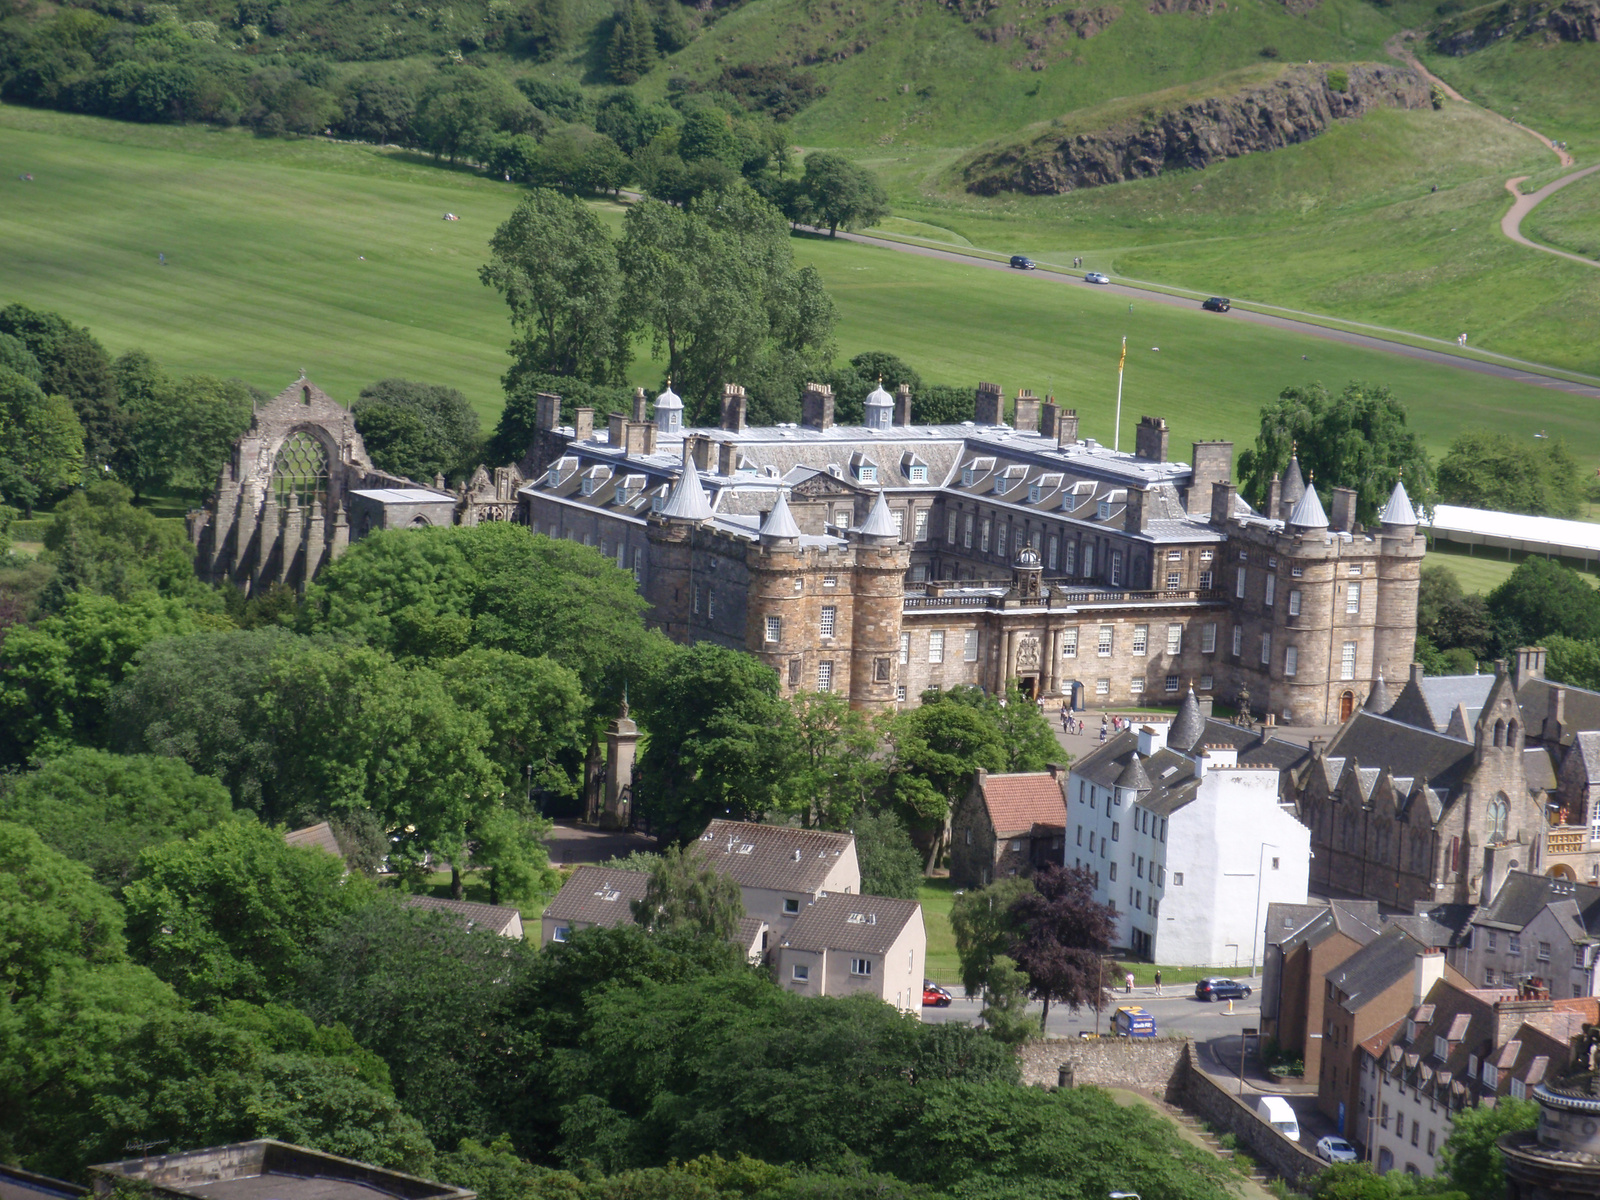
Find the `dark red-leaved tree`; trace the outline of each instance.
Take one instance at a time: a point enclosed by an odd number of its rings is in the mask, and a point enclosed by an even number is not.
[[[1103,986],[1103,958],[1114,932],[1114,907],[1094,902],[1093,872],[1080,868],[1065,869],[1051,866],[1033,875],[1035,890],[1019,897],[1009,910],[1021,928],[1011,955],[1029,978],[1029,993],[1043,1002],[1046,1020],[1051,1001],[1068,1005],[1073,1011],[1086,1006],[1098,1009],[1107,1001]]]

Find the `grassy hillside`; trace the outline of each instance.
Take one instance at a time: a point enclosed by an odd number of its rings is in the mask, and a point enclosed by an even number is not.
[[[1523,223],[1523,232],[1536,240],[1596,259],[1600,259],[1600,178],[1589,176],[1564,188],[1539,205]]]
[[[374,379],[396,375],[460,387],[487,418],[495,416],[509,328],[497,297],[475,279],[491,230],[512,208],[518,189],[366,147],[253,139],[241,133],[130,125],[1,107],[0,299],[60,310],[94,330],[114,352],[141,345],[174,371],[212,371],[276,390],[304,367],[343,401]],[[1565,438],[1584,463],[1600,462],[1600,429],[1561,394],[1255,326],[1189,309],[1127,302],[1095,289],[904,255],[823,238],[799,238],[796,257],[817,266],[840,307],[840,355],[881,348],[904,356],[930,381],[971,385],[981,378],[1050,393],[1081,410],[1084,434],[1110,441],[1118,340],[1129,337],[1124,434],[1142,412],[1167,416],[1176,447],[1198,437],[1251,438],[1259,406],[1286,385],[1321,379],[1335,387],[1354,377],[1388,382],[1411,407],[1411,420],[1437,450],[1463,425],[1499,422],[1511,410]],[[659,382],[660,366],[640,358],[631,375],[641,385]]]

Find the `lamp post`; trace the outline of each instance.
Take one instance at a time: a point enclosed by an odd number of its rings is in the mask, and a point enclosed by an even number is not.
[[[1252,939],[1252,956],[1250,968],[1253,978],[1256,968],[1256,953],[1258,948],[1261,931],[1261,916],[1260,911],[1263,876],[1264,852],[1266,848],[1282,848],[1276,844],[1262,842],[1258,852],[1257,894],[1254,912]]]

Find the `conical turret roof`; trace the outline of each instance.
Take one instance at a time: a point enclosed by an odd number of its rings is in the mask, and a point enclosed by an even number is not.
[[[1131,757],[1127,765],[1119,775],[1114,783],[1114,787],[1138,791],[1149,791],[1152,787],[1150,780],[1142,765],[1142,758],[1136,751]]]
[[[767,515],[759,530],[759,537],[764,541],[768,539],[783,539],[796,540],[801,536],[801,532],[787,504],[785,492],[780,491],[775,505]]]
[[[680,397],[671,390],[670,380],[665,390],[656,398],[655,407],[658,411],[664,408],[681,410],[683,406]]]
[[[1168,733],[1167,744],[1172,749],[1186,753],[1192,752],[1203,736],[1205,720],[1191,683]]]
[[[686,443],[683,470],[661,510],[661,515],[669,519],[692,521],[704,521],[711,518],[712,510],[689,450]]]
[[[1418,523],[1414,508],[1401,480],[1398,479],[1380,519],[1382,525],[1414,526]]]
[[[1306,490],[1305,481],[1298,460],[1297,453],[1293,453],[1283,476],[1280,494],[1280,500],[1286,511],[1291,511],[1304,495]],[[1277,514],[1268,514],[1270,518]]]
[[[894,538],[900,534],[884,498],[884,493],[881,488],[866,519],[855,532],[866,537],[883,537]]]
[[[1307,529],[1326,528],[1329,522],[1314,487],[1307,487],[1303,495],[1295,505],[1288,519],[1289,526]]]
[[[1393,702],[1380,670],[1362,707],[1364,711],[1380,715],[1387,713]]]

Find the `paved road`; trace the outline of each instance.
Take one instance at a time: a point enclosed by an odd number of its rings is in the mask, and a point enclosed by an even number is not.
[[[1584,397],[1600,399],[1600,386],[1578,383],[1537,373],[1530,364],[1488,362],[1438,350],[1408,345],[1373,335],[1334,329],[1291,318],[1233,308],[1229,313],[1216,315],[1216,320],[1237,320],[1465,370]],[[1087,283],[1080,274],[1038,268],[1032,275],[1073,286],[1092,288],[1128,299],[1198,310],[1198,300],[1146,289],[1133,281],[1099,285]],[[840,232],[838,238],[891,250],[995,271],[1011,271],[1007,263],[976,257],[956,251],[909,244],[864,234]]]
[[[1259,1027],[1260,1007],[1259,980],[1250,981],[1257,992],[1248,999],[1234,1001],[1231,1015],[1226,1002],[1202,1002],[1193,997],[1193,984],[1174,984],[1164,987],[1165,996],[1157,997],[1154,988],[1136,986],[1131,997],[1116,989],[1115,1004],[1137,1004],[1149,1010],[1156,1018],[1159,1032],[1165,1035],[1188,1036],[1205,1043],[1219,1037],[1232,1037],[1235,1047],[1242,1027]],[[1096,1014],[1092,1009],[1074,1013],[1059,1005],[1051,1005],[1047,1031],[1052,1036],[1071,1037],[1096,1030]],[[961,997],[959,983],[944,982],[957,995],[949,1009],[923,1008],[923,1019],[929,1023],[960,1022],[968,1025],[979,1020],[981,1001]],[[1113,1007],[1099,1014],[1098,1029],[1106,1031]],[[1037,1014],[1041,1006],[1034,1004],[1029,1009]]]
[[[1600,170],[1600,163],[1556,179],[1535,192],[1525,195],[1521,194],[1517,187],[1527,176],[1514,177],[1506,182],[1506,188],[1514,198],[1513,204],[1501,221],[1501,231],[1508,238],[1522,245],[1592,267],[1600,268],[1600,262],[1572,253],[1557,249],[1532,241],[1521,233],[1521,222],[1534,208],[1555,192],[1574,182]]]

